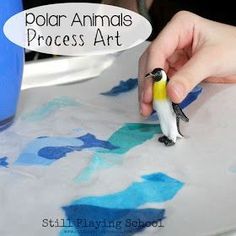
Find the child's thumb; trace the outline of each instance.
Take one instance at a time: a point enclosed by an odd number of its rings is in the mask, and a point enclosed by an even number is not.
[[[168,95],[172,101],[176,103],[180,103],[195,86],[203,80],[211,75],[212,68],[209,66],[210,58],[203,52],[195,55],[181,68],[172,76],[168,84],[167,90],[168,94]]]

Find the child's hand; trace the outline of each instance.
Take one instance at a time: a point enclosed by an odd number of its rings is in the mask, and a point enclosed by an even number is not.
[[[236,82],[236,27],[219,23],[205,19],[197,15],[185,11],[181,11],[175,15],[154,41],[150,45],[141,57],[139,65],[139,91],[140,113],[145,116],[149,116],[152,111],[152,84],[150,80],[145,80],[144,76],[155,68],[160,67],[165,69],[170,79],[167,88],[168,95],[173,102],[180,103],[191,90],[201,81],[205,80],[212,82]]]

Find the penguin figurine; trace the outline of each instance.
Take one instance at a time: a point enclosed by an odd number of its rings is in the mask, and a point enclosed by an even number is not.
[[[161,129],[164,135],[158,139],[160,143],[164,143],[167,146],[171,146],[175,144],[177,138],[182,138],[183,136],[180,131],[179,126],[179,120],[181,119],[186,122],[190,121],[183,112],[179,105],[175,103],[171,102],[167,95],[166,87],[169,80],[167,74],[163,69],[159,68],[155,68],[152,72],[147,74],[144,78],[152,78],[153,82],[153,107],[156,111],[159,118],[160,124]]]

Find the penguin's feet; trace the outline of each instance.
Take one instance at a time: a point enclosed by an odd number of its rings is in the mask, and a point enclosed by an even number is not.
[[[168,137],[164,135],[164,136],[158,138],[158,141],[162,143],[166,143],[165,142],[168,138]]]
[[[159,137],[158,141],[165,144],[167,146],[172,146],[176,143],[174,141],[170,139],[166,136],[165,135],[161,137]]]
[[[174,141],[168,138],[164,141],[164,144],[167,146],[172,146],[176,143]]]

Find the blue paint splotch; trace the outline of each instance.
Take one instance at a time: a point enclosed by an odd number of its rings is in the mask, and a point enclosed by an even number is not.
[[[7,157],[4,157],[0,158],[0,169],[1,167],[8,168],[9,163],[8,163],[7,159],[9,159]]]
[[[89,165],[83,170],[79,176],[75,178],[75,182],[79,183],[85,181],[89,180],[92,175],[97,171],[102,169],[111,167],[117,163],[115,159],[115,163],[109,162],[109,158],[105,158],[112,154],[121,155],[126,153],[133,148],[137,146],[142,144],[148,140],[152,139],[157,133],[161,133],[160,124],[154,124],[132,123],[127,123],[121,127],[121,128],[114,132],[108,140],[110,143],[119,148],[116,149],[102,150],[97,151],[93,156],[91,161]]]
[[[85,150],[86,149],[94,149],[92,148],[101,149],[107,149],[112,150],[118,148],[110,143],[110,142],[97,139],[94,135],[88,133],[84,136],[72,138],[68,137],[40,137],[34,140],[30,143],[27,146],[20,155],[15,164],[22,165],[50,165],[55,161],[61,158],[66,157],[66,155],[72,152]]]
[[[155,174],[146,175],[142,177],[141,181],[132,183],[129,187],[122,191],[112,194],[101,196],[84,197],[78,200],[74,201],[68,206],[62,207],[68,219],[72,220],[76,234],[74,235],[108,235],[111,233],[115,235],[131,235],[143,231],[147,226],[146,222],[157,222],[162,220],[164,217],[165,209],[136,209],[139,207],[147,203],[162,203],[172,199],[183,186],[184,183],[170,177],[163,173],[153,173]],[[93,222],[104,219],[104,225],[110,222],[119,222],[119,227],[100,227],[95,228],[91,223],[90,234],[88,234],[88,229],[85,225],[85,221],[89,222]],[[137,224],[133,227],[127,227],[127,220],[134,222],[139,222],[141,221],[145,224]],[[84,222],[80,221],[80,225],[76,219],[84,219]],[[64,235],[62,230],[61,236]]]
[[[101,93],[102,95],[111,96],[117,96],[122,93],[124,93],[130,91],[134,89],[138,86],[138,79],[136,78],[131,78],[125,81],[120,81],[120,84],[114,87],[110,90],[106,92]]]
[[[35,122],[40,121],[44,119],[55,112],[57,110],[67,107],[78,107],[80,104],[72,98],[62,96],[64,97],[59,97],[52,100],[33,111],[24,115],[23,115],[22,119],[29,122]]]

